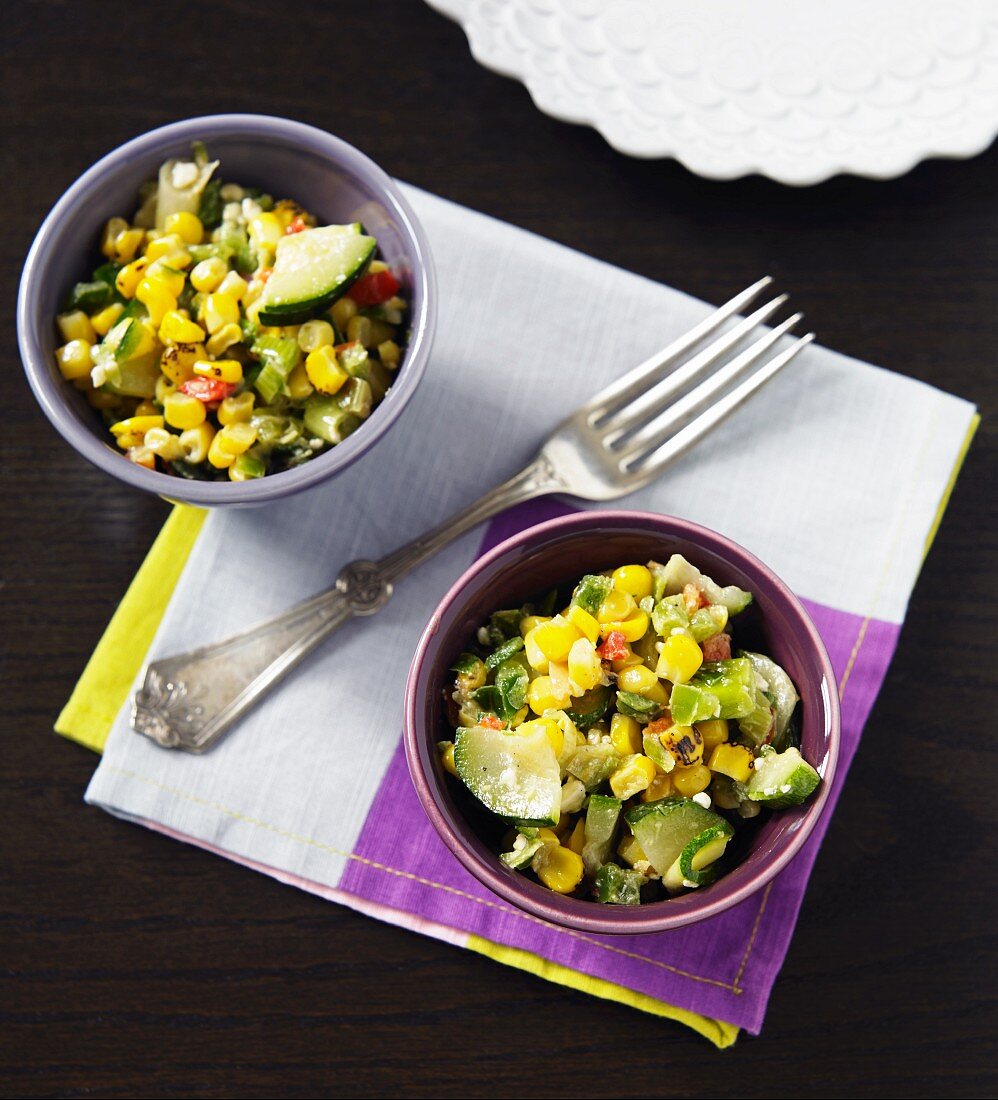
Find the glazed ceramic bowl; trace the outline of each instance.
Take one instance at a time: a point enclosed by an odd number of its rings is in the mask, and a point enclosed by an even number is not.
[[[63,195],[41,226],[26,260],[20,286],[17,317],[20,350],[28,380],[42,408],[54,427],[82,456],[126,484],[177,500],[207,506],[260,504],[283,497],[332,478],[372,447],[400,416],[422,376],[432,343],[436,303],[434,272],[425,235],[407,201],[388,175],[358,150],[324,131],[286,119],[258,115],[230,114],[195,118],[164,126],[125,143],[92,166]],[[377,238],[382,258],[400,275],[410,303],[410,340],[393,386],[368,420],[341,444],[294,469],[246,482],[197,482],[142,468],[128,461],[111,443],[98,416],[81,395],[61,378],[53,358],[57,344],[55,318],[71,285],[90,276],[101,229],[109,216],[134,211],[139,185],[156,175],[160,163],[173,156],[188,155],[194,140],[203,140],[213,158],[221,160],[221,178],[296,199],[323,223],[359,221]]]
[[[444,843],[474,876],[504,900],[542,919],[587,932],[626,934],[657,932],[703,920],[737,904],[765,886],[793,859],[820,817],[828,797],[838,757],[840,720],[836,684],[827,652],[800,602],[777,576],[749,552],[720,534],[683,520],[649,513],[587,511],[538,525],[506,541],[476,562],[447,593],[424,631],[410,669],[405,698],[405,747],[411,775],[421,803]],[[506,868],[497,857],[499,839],[509,826],[484,809],[456,780],[444,773],[435,744],[453,735],[444,718],[444,689],[452,677],[448,669],[492,611],[520,604],[586,574],[634,561],[665,560],[673,553],[681,553],[722,585],[734,584],[752,591],[755,600],[737,619],[736,642],[769,654],[787,670],[800,692],[802,711],[802,753],[823,779],[814,796],[801,807],[778,811],[740,831],[730,848],[738,863],[714,884],[667,900],[631,907],[610,906],[552,893],[519,872]]]

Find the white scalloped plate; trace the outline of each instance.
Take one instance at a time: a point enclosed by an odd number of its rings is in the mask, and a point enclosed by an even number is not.
[[[927,156],[968,157],[985,150],[998,133],[998,0],[427,0],[433,7],[464,26],[474,57],[485,66],[523,82],[540,110],[560,120],[593,125],[618,151],[641,158],[673,157],[701,176],[729,180],[755,171],[787,184],[809,185],[843,172],[878,178],[898,177]]]

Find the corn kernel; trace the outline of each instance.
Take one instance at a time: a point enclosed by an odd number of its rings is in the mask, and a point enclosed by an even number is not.
[[[350,320],[358,314],[358,306],[351,298],[343,297],[333,304],[330,311],[333,321],[337,328],[341,333],[345,333]]]
[[[202,318],[209,332],[213,334],[227,324],[237,324],[239,320],[239,305],[237,300],[232,296],[215,291],[206,297],[202,311]]]
[[[218,469],[226,469],[233,464],[237,456],[224,451],[220,446],[219,439],[221,432],[217,432],[214,437],[208,449],[207,459],[210,464]]]
[[[674,684],[683,684],[690,680],[700,667],[703,661],[703,653],[699,646],[688,634],[674,634],[666,638],[655,670],[659,676],[670,681]]]
[[[646,698],[663,706],[668,706],[670,699],[669,693],[662,682],[659,681],[650,688],[646,690],[644,694]]]
[[[345,383],[349,376],[345,369],[339,364],[334,350],[331,346],[326,345],[313,350],[308,356],[305,363],[306,372],[309,382],[320,392],[330,394],[336,393]]]
[[[176,385],[173,380],[165,375],[161,374],[157,380],[155,387],[154,400],[161,406],[168,395],[176,392]]]
[[[642,726],[633,718],[616,712],[611,718],[610,731],[611,741],[615,749],[620,755],[625,756],[640,754],[642,749]]]
[[[644,664],[640,655],[632,651],[623,658],[611,662],[611,667],[615,673],[619,673],[628,668],[638,665]]]
[[[115,244],[120,234],[128,230],[129,226],[127,221],[120,217],[112,217],[106,222],[101,238],[101,253],[110,260],[117,260],[117,255]]]
[[[332,346],[335,342],[335,334],[332,326],[329,322],[321,320],[312,320],[304,323],[300,328],[297,335],[297,341],[300,348],[306,355],[323,346]]]
[[[690,797],[703,791],[709,786],[712,778],[710,769],[702,764],[698,764],[688,767],[678,767],[671,774],[673,785],[676,792],[685,797]]]
[[[230,396],[222,400],[217,411],[217,417],[220,424],[224,426],[248,421],[252,415],[255,399],[255,394],[248,390],[242,393]]]
[[[559,844],[558,846],[546,846],[544,850],[545,858],[541,860],[537,873],[538,877],[543,884],[553,891],[562,894],[572,893],[582,881],[584,870],[583,860],[578,853]]]
[[[111,425],[110,430],[113,435],[118,436],[125,434],[138,433],[144,435],[150,428],[163,428],[164,418],[159,415],[134,415]]]
[[[205,339],[206,333],[202,328],[179,311],[175,310],[166,313],[159,327],[158,335],[161,342],[166,343],[198,343]]]
[[[653,593],[653,579],[650,570],[642,565],[626,565],[618,568],[614,571],[612,577],[615,588],[629,595],[639,601]]]
[[[115,285],[118,291],[125,297],[130,299],[135,297],[137,288],[144,277],[151,261],[143,256],[130,262],[119,270],[115,279]]]
[[[114,242],[114,259],[120,263],[127,263],[133,259],[141,246],[145,237],[145,230],[137,228],[128,228],[119,233]]]
[[[566,618],[580,631],[582,635],[595,645],[600,635],[600,625],[595,618],[578,605],[571,605],[567,611]]]
[[[551,661],[561,662],[566,659],[575,641],[582,636],[580,631],[570,622],[559,615],[535,628],[533,635],[538,649]]]
[[[92,350],[92,345],[83,339],[74,339],[56,350],[57,365],[62,376],[69,381],[74,381],[88,378],[93,367]]]
[[[106,335],[115,324],[125,308],[120,302],[114,302],[91,317],[90,321],[97,335],[102,336]]]
[[[549,660],[537,645],[534,629],[529,631],[524,639],[524,650],[526,658],[532,669],[538,672],[545,674],[549,671]]]
[[[540,675],[530,682],[527,694],[527,700],[530,708],[536,715],[542,715],[549,710],[563,709],[570,702],[570,696],[566,691],[557,691],[549,675]]]
[[[176,392],[165,397],[163,404],[166,423],[183,431],[196,427],[206,419],[206,412],[204,404],[196,398],[180,392]]]
[[[722,743],[716,746],[708,761],[708,767],[713,772],[718,772],[740,782],[746,782],[750,777],[754,764],[754,758],[751,750],[744,746],[737,744]]]
[[[150,262],[168,257],[173,253],[183,250],[184,241],[177,233],[168,232],[150,241],[147,245],[145,252],[145,256]]]
[[[567,841],[566,846],[572,851],[581,856],[585,843],[585,822],[584,818],[580,818],[576,823],[574,828]]]
[[[393,339],[387,339],[378,345],[377,349],[379,358],[383,365],[390,370],[396,370],[399,364],[401,353],[399,346]]]
[[[717,745],[728,741],[729,737],[728,721],[724,719],[714,719],[698,723],[694,726],[702,736],[704,743],[704,752],[709,755]]]
[[[126,432],[119,435],[115,436],[116,443],[119,448],[126,451],[134,447],[141,446],[145,440],[142,432]]]
[[[568,655],[568,671],[569,677],[573,684],[583,692],[590,690],[603,681],[603,673],[602,664],[593,644],[588,638],[580,637],[572,646]]]
[[[177,344],[166,347],[160,359],[160,369],[176,386],[194,377],[193,367],[195,362],[205,357],[206,350],[203,344],[195,343],[193,344]]]
[[[152,262],[146,272],[145,278],[152,281],[161,283],[164,288],[174,297],[179,298],[185,288],[186,278],[183,272],[163,258]]]
[[[204,461],[207,457],[210,446],[216,431],[208,420],[204,419],[200,424],[183,431],[180,436],[180,443],[184,450],[186,461],[193,464],[198,464]]]
[[[674,724],[657,734],[663,747],[675,756],[678,764],[685,767],[690,767],[702,762],[704,754],[703,738],[695,727]]]
[[[135,297],[145,305],[148,311],[151,323],[158,328],[166,314],[177,309],[177,298],[171,293],[166,285],[160,279],[151,279],[147,277],[140,281],[135,292]]]
[[[196,214],[184,210],[167,215],[164,224],[164,231],[168,234],[177,234],[184,243],[194,245],[201,243],[204,233],[203,224]]]
[[[57,324],[62,337],[67,343],[74,340],[82,340],[90,344],[96,343],[96,333],[89,317],[81,310],[75,310],[57,316]]]
[[[552,718],[540,717],[524,723],[520,728],[520,734],[528,734],[540,731],[546,735],[557,757],[560,755],[564,746],[564,734],[557,721]]]
[[[150,416],[161,417],[160,410],[152,400],[146,399],[139,402],[132,415],[135,417]]]
[[[244,297],[248,288],[248,283],[235,271],[230,271],[224,278],[218,288],[218,292],[230,296],[238,301]]]
[[[230,348],[243,341],[243,333],[239,324],[234,323],[225,325],[208,338],[206,345],[206,349],[209,355],[216,358],[222,355]]]
[[[444,742],[440,753],[441,761],[444,770],[453,776],[458,778],[458,773],[454,757],[454,752],[455,746],[453,742]]]
[[[635,601],[630,595],[613,587],[610,591],[598,610],[597,617],[600,624],[623,621],[633,615],[637,609]]]
[[[630,798],[648,788],[657,774],[657,770],[653,762],[647,756],[637,754],[628,758],[624,765],[612,774],[609,780],[610,786],[615,796],[623,801]]]
[[[626,668],[618,674],[618,689],[641,695],[646,695],[649,690],[659,683],[658,676],[643,664],[636,664]]]
[[[672,792],[673,786],[672,779],[672,775],[661,772],[658,772],[650,784],[640,795],[642,802],[656,801],[660,799],[668,797]]]
[[[197,291],[204,293],[211,293],[219,287],[228,273],[228,265],[219,257],[211,257],[198,263],[190,273],[190,282]]]
[[[180,442],[180,437],[161,427],[148,429],[144,436],[144,446],[167,462],[184,458],[184,450]]]
[[[303,401],[314,392],[314,388],[308,377],[306,363],[299,363],[292,371],[287,380],[287,392],[292,401]]]
[[[284,227],[278,217],[271,212],[264,212],[250,219],[248,226],[248,233],[252,242],[259,247],[263,247],[272,253],[276,248],[277,243],[284,235]]]
[[[536,615],[522,617],[519,624],[520,635],[524,638],[537,626],[544,622],[550,621],[550,616]]]
[[[242,380],[243,374],[242,364],[237,360],[231,359],[212,360],[208,359],[198,359],[193,366],[193,373],[198,376],[217,379],[229,383],[238,383]]]
[[[601,631],[605,637],[612,631],[616,631],[622,634],[628,643],[633,643],[641,639],[647,631],[650,624],[650,619],[647,613],[639,609],[627,619],[608,622],[601,624]]]
[[[220,453],[234,457],[247,451],[257,439],[257,430],[255,426],[246,422],[235,422],[223,427],[216,435],[214,443]]]
[[[383,261],[377,260],[373,260],[369,263],[367,271],[371,274],[377,274],[388,270],[388,264]]]

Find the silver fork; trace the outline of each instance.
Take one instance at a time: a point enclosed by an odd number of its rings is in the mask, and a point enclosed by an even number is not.
[[[557,425],[529,465],[455,516],[378,561],[356,560],[346,565],[331,588],[299,604],[279,616],[221,642],[148,664],[142,688],[133,696],[131,726],[166,747],[202,753],[335,630],[354,617],[374,614],[386,603],[399,580],[453,540],[490,517],[522,501],[557,492],[600,502],[623,496],[645,486],[789,362],[814,337],[811,332],[771,356],[766,353],[803,317],[799,312],[728,357],[786,301],[786,294],[773,298],[687,359],[693,349],[757,298],[772,280],[766,276],[727,302],[696,327],[611,384]]]

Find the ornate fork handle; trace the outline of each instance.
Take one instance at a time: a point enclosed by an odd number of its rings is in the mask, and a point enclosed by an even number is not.
[[[520,502],[568,488],[543,453],[517,474],[485,495],[461,513],[377,561],[357,560],[344,566],[333,587],[240,634],[190,652],[152,662],[147,667],[141,689],[133,695],[131,726],[163,746],[198,753],[210,748],[225,731],[260,700],[326,638],[353,617],[375,614],[391,597],[394,584],[449,543],[490,517]]]

